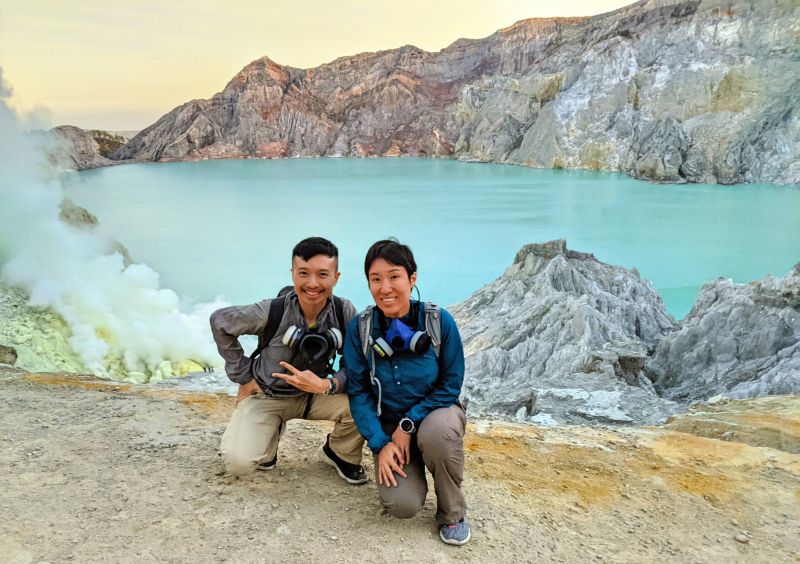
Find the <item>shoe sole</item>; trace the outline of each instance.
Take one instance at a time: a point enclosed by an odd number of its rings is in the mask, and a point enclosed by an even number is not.
[[[441,540],[446,544],[460,546],[466,544],[471,538],[471,529],[468,533],[467,538],[462,541],[460,541],[453,539],[447,539],[442,535],[441,530],[439,535]]]
[[[270,466],[258,465],[254,468],[258,471],[272,471],[276,468],[277,464],[274,464]]]
[[[353,485],[358,485],[366,483],[368,480],[367,476],[361,480],[354,480],[344,475],[337,465],[324,451],[324,447],[320,447],[318,451],[318,457],[320,461],[334,468],[339,476],[344,480],[349,483]]]

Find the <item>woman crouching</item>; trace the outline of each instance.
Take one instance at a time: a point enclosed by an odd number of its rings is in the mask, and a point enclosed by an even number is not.
[[[458,401],[464,376],[464,356],[459,332],[450,314],[434,305],[412,300],[411,293],[417,278],[417,266],[410,248],[394,240],[383,240],[372,245],[365,258],[365,272],[376,307],[370,306],[352,320],[347,330],[344,349],[345,370],[348,376],[350,408],[359,430],[373,452],[380,500],[387,513],[399,518],[411,518],[423,507],[427,491],[425,468],[432,474],[437,501],[436,521],[440,526],[440,537],[445,543],[461,545],[469,541],[471,534],[466,518],[466,503],[461,487],[464,465],[463,438],[466,422],[465,412]]]

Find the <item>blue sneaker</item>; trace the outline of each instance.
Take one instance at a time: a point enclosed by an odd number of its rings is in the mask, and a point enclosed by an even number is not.
[[[464,517],[455,523],[441,526],[439,536],[444,543],[454,545],[464,545],[470,540],[471,536],[470,528],[465,517]]]

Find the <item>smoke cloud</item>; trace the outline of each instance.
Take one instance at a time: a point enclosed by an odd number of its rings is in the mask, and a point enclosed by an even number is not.
[[[90,371],[100,375],[141,380],[184,372],[204,366],[219,366],[220,362],[208,328],[208,317],[222,302],[195,305],[183,304],[174,290],[160,288],[159,275],[145,264],[126,264],[119,253],[108,254],[108,242],[95,233],[70,227],[58,219],[62,196],[60,184],[39,142],[31,135],[23,132],[23,120],[7,104],[11,91],[0,69],[0,274],[5,281],[27,290],[33,305],[50,307],[63,317],[71,330],[70,344]]]

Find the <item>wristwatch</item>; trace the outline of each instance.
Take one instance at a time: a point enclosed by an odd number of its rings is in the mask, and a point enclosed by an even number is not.
[[[413,421],[409,417],[405,417],[400,420],[399,424],[400,430],[408,434],[412,434],[416,431],[416,427]]]
[[[328,387],[326,391],[323,393],[327,396],[331,396],[335,394],[337,387],[336,383],[333,378],[328,378]]]

